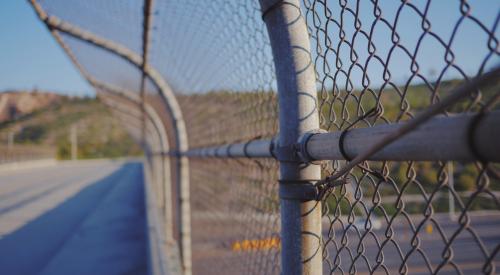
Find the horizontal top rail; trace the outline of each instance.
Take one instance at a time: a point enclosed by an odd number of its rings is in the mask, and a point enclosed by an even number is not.
[[[500,111],[495,111],[484,115],[475,127],[474,131],[470,136],[471,127],[477,115],[473,113],[463,114],[445,117],[441,116],[433,118],[416,129],[392,143],[372,156],[369,160],[418,161],[444,161],[448,160],[465,161],[472,161],[477,160],[476,153],[486,161],[500,162],[500,147],[495,145],[500,139],[500,115]],[[260,139],[246,142],[203,148],[192,149],[183,154],[189,157],[239,157],[262,158],[276,158],[285,157],[286,148],[281,148],[276,139]],[[301,155],[302,161],[308,162],[315,160],[338,160],[345,159],[342,153],[340,141],[342,132],[334,132],[332,133],[317,133],[303,136],[292,149],[297,156]],[[403,126],[406,122],[380,125],[367,128],[361,128],[353,129],[345,133],[343,139],[343,148],[347,157],[352,158],[369,148],[387,135]],[[469,143],[471,136],[474,143],[472,149]]]

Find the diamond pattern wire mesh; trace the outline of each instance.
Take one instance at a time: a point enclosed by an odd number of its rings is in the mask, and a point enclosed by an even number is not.
[[[186,122],[190,148],[201,148],[272,137],[277,134],[277,103],[273,61],[267,34],[257,1],[168,1],[158,3],[151,52],[151,64],[159,69],[176,92]],[[190,158],[193,255],[193,274],[279,274],[279,202],[277,192],[277,180],[278,166],[276,160],[220,159],[204,159]]]
[[[499,61],[498,32],[499,9],[498,4],[478,6],[463,1],[440,3],[436,1],[316,1],[304,0],[303,7],[311,39],[319,94],[320,118],[321,127],[329,131],[339,131],[407,120],[448,94],[450,90],[466,80],[485,72]],[[325,274],[365,273],[390,274],[450,273],[454,274],[493,273],[500,262],[498,237],[492,236],[488,224],[493,220],[500,221],[499,178],[492,176],[495,167],[480,163],[436,162],[382,162],[366,161],[349,173],[354,183],[330,189],[323,201],[324,216],[323,253]],[[492,96],[494,89],[479,91],[472,97],[451,107],[444,115],[475,111],[479,111]],[[326,163],[322,169],[325,176],[333,173],[345,163],[337,160]],[[452,217],[447,215],[451,208],[456,210]]]
[[[72,50],[82,66],[89,72],[99,81],[111,84],[117,87],[133,92],[139,93],[140,81],[141,73],[139,69],[123,59],[104,50],[65,34],[61,34],[61,36],[64,41]]]
[[[193,273],[198,274],[279,274],[279,206],[276,182],[277,178],[277,164],[274,160],[258,161],[246,159],[218,159],[210,160],[192,159],[191,180],[193,234]]]
[[[137,53],[141,53],[142,46],[143,16],[143,5],[144,1],[138,0],[127,1],[113,0],[102,1],[100,0],[87,0],[83,1],[77,0],[40,0],[39,2],[44,8],[49,15],[55,15],[64,20],[91,32],[124,45]]]

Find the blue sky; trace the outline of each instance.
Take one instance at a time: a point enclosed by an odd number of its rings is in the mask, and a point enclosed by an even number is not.
[[[93,91],[76,70],[42,23],[38,20],[27,1],[23,0],[3,0],[0,5],[0,32],[2,39],[0,46],[0,91],[8,89],[30,89],[35,88],[73,95],[92,95]],[[186,45],[206,45],[206,37],[202,35],[190,37],[189,42],[185,38],[185,31],[162,32],[162,29],[171,26],[171,21],[188,20],[177,25],[195,27],[202,30],[211,27],[198,23],[188,23],[194,20],[191,16],[178,18],[168,13],[171,7],[160,1],[157,8],[163,16],[158,16],[157,21],[162,25],[155,33],[162,36],[152,45],[152,52],[157,54],[151,63],[165,74],[174,87],[182,86],[187,91],[197,91],[196,86],[200,86],[200,92],[220,88],[216,85],[224,85],[236,90],[250,90],[261,85],[258,78],[244,82],[253,72],[263,67],[252,63],[255,57],[239,56],[242,60],[250,61],[249,66],[239,63],[226,67],[227,71],[217,71],[218,75],[239,71],[238,77],[231,78],[234,82],[222,84],[215,78],[211,78],[204,82],[198,79],[193,83],[174,76],[177,70],[180,74],[205,76],[217,66],[218,53],[223,46],[213,47],[212,55],[205,56],[208,48],[200,47],[194,48]],[[489,52],[487,45],[488,35],[471,20],[467,19],[462,22],[454,39],[451,48],[456,56],[454,63],[468,76],[475,76]],[[139,76],[134,69],[131,74],[126,72],[129,65],[118,62],[107,62],[116,57],[109,56],[104,59],[102,54],[91,55],[96,49],[84,50],[82,63],[94,76],[115,84],[126,82],[126,87],[136,90],[138,85],[133,86],[128,83],[134,79],[131,75]],[[450,39],[451,34],[460,17],[460,2],[448,0],[432,1],[428,18],[432,23],[432,30],[446,42]],[[429,80],[434,80],[446,66],[444,48],[428,35],[421,44],[416,59],[420,67],[420,73]],[[420,18],[410,8],[405,8],[397,25],[397,30],[401,37],[401,43],[410,50],[414,49],[418,38],[422,32]],[[470,0],[472,15],[480,19],[489,30],[493,27],[500,9],[500,1],[480,0]],[[410,59],[401,52],[396,50],[388,66],[391,72],[393,81],[400,85],[405,83],[410,73]],[[172,61],[168,57],[178,52],[176,48],[198,51],[208,62],[203,63],[196,59],[180,58],[190,70],[182,71],[182,66],[172,70]],[[389,29],[379,24],[380,28],[375,30],[374,42],[377,46],[377,52],[384,60],[391,45]],[[103,18],[70,4],[63,7],[60,13],[70,17],[87,12],[96,24],[106,22],[107,17],[105,13]],[[374,61],[368,68],[372,86],[376,87],[381,85],[383,68]],[[392,22],[400,1],[380,1],[384,12],[384,17]],[[372,7],[367,3],[360,12],[364,28],[368,28],[373,20]],[[358,36],[354,48],[359,53],[360,63],[364,61],[368,55],[364,39]],[[356,68],[348,78],[359,88],[362,81],[362,71]],[[344,61],[343,70],[347,70],[350,64],[349,49],[343,48],[338,56]],[[354,22],[352,16],[345,16],[345,29],[348,37],[352,37]],[[461,77],[460,73],[453,69],[446,69],[443,79],[450,79]],[[334,44],[338,42],[338,30],[331,24],[328,34]],[[499,56],[493,56],[487,59],[485,68],[488,69],[499,64]],[[234,47],[225,54],[229,58],[239,53],[239,47]],[[332,4],[335,19],[340,17],[338,4]],[[427,1],[417,0],[412,2],[421,10]],[[334,64],[335,55],[330,51],[328,57],[329,63]],[[317,67],[320,79],[324,77],[321,67]],[[256,13],[256,22],[261,25],[260,14]],[[119,9],[123,3],[111,1],[109,5],[117,4]],[[174,41],[177,43],[169,44],[160,39]],[[135,31],[138,40],[140,43],[140,32]],[[129,31],[129,28],[117,28],[121,31]],[[185,52],[179,56],[194,56]],[[131,9],[137,12],[137,8],[132,4]],[[495,33],[497,37],[500,32],[498,27]],[[349,1],[350,5],[355,5],[356,1]],[[347,82],[339,78],[338,83]],[[419,83],[418,78],[412,84]],[[242,87],[246,83],[251,87]],[[315,47],[313,40],[313,56]],[[207,66],[200,66],[200,62]]]
[[[74,95],[93,95],[93,90],[79,74],[63,51],[57,44],[43,24],[38,19],[29,4],[24,0],[2,0],[0,6],[0,32],[1,36],[0,51],[0,92],[9,89],[31,89],[35,87],[60,93]]]
[[[424,32],[422,28],[422,17],[412,9],[406,6],[399,15],[395,28],[400,38],[400,44],[414,55],[419,68],[419,73],[428,81],[434,81],[443,71],[443,79],[451,79],[476,76],[483,64],[486,71],[499,64],[499,59],[498,55],[489,56],[488,42],[489,36],[480,26],[469,17],[461,21],[460,0],[436,0],[432,1],[416,0],[412,2],[421,12],[425,10],[426,3],[430,3],[427,19],[431,25],[431,31],[441,38],[447,44],[452,41],[450,48],[455,57],[453,64],[461,69],[448,68],[445,58],[446,54],[445,47],[435,38],[430,35],[424,35],[423,39],[419,42],[420,37]],[[390,60],[387,66],[391,74],[391,81],[398,85],[406,84],[411,75],[411,58],[397,47],[388,58],[390,50],[393,45],[391,41],[392,30],[380,23],[374,29],[372,41],[376,48],[376,53],[385,61]],[[500,1],[478,0],[468,0],[471,8],[470,15],[482,22],[488,30],[492,30],[500,10]],[[356,36],[356,41],[352,42],[355,33],[354,16],[344,11],[343,18],[343,29],[357,54],[359,63],[364,65],[369,56],[367,39],[360,35]],[[338,53],[328,52],[327,59],[330,66],[330,76],[336,73],[336,56],[342,62],[341,71],[348,72],[352,64],[351,57],[351,49],[344,42]],[[370,79],[370,86],[376,88],[384,84],[383,75],[384,67],[372,58],[367,68],[367,75]],[[371,24],[375,19],[373,12],[373,5],[366,1],[365,5],[360,5],[359,16],[361,27],[366,33],[370,33]],[[397,12],[401,5],[400,1],[395,0],[391,1],[379,1],[382,12],[382,17],[394,24]],[[339,34],[339,28],[330,23],[328,28],[324,27],[327,21],[321,17],[316,24],[322,24],[321,28],[328,29],[328,36],[335,50],[340,41]],[[349,76],[349,80],[353,83],[354,88],[361,88],[363,71],[359,68],[354,67]],[[342,9],[335,5],[329,6],[333,19],[340,22]],[[316,66],[320,79],[326,79],[325,86],[330,89],[333,83],[323,76],[323,62]],[[335,83],[345,84],[347,77],[339,73]],[[325,36],[319,33],[320,46],[325,49]],[[355,11],[356,1],[348,1],[346,5]],[[413,78],[411,84],[417,84],[422,83],[422,78]],[[319,4],[316,10],[316,14],[323,14],[324,10]],[[313,41],[312,49],[314,57],[317,42]],[[309,13],[308,20],[312,25],[313,13]],[[496,27],[495,36],[499,38],[500,28]],[[455,27],[457,27],[456,35],[452,35]],[[344,85],[339,89],[347,89]]]

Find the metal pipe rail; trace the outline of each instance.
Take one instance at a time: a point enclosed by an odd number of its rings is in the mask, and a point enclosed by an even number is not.
[[[470,126],[477,115],[473,113],[445,117],[445,116],[436,117],[425,123],[413,131],[390,144],[372,156],[367,160],[384,160],[403,161],[407,160],[420,161],[473,161],[478,160],[470,145]],[[190,157],[239,157],[262,158],[279,158],[277,139],[263,139],[246,142],[207,148],[192,149],[184,154]],[[323,133],[305,134],[298,140],[294,147],[297,154],[305,162],[316,160],[341,160],[345,159],[341,152],[340,141],[341,132],[333,132],[331,133]],[[484,115],[475,128],[472,139],[474,143],[473,146],[479,155],[485,160],[493,162],[500,162],[500,147],[496,145],[500,139],[500,111],[494,111]],[[379,125],[373,127],[352,129],[345,134],[343,144],[345,153],[349,158],[353,158],[380,140],[406,123],[402,122],[394,124]]]
[[[270,158],[275,156],[275,148],[277,143],[277,139],[275,138],[273,139],[269,139],[253,140],[243,143],[238,143],[232,144],[213,147],[201,148],[188,150],[185,154],[185,156],[190,157],[237,157],[260,158]]]

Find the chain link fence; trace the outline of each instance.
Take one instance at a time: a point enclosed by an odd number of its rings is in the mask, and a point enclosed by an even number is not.
[[[498,83],[500,4],[486,1],[328,1],[324,0],[272,1],[187,0],[183,1],[89,1],[31,0],[34,9],[87,80],[144,147],[154,183],[152,190],[161,226],[156,230],[170,255],[167,265],[179,260],[177,272],[207,274],[496,274],[499,263],[500,235],[496,230],[500,225],[500,153],[496,144],[499,138]]]
[[[312,45],[319,95],[320,124],[323,129],[345,133],[352,129],[372,127],[409,120],[452,92],[465,81],[483,74],[499,62],[498,32],[499,6],[461,1],[444,2],[434,1],[369,2],[341,1],[304,1],[303,6]],[[407,161],[366,161],[349,171],[352,183],[329,189],[322,201],[324,220],[323,248],[324,270],[329,273],[439,273],[462,274],[494,273],[498,260],[499,242],[489,238],[487,224],[492,220],[498,220],[500,182],[493,176],[497,167],[480,162],[412,161],[409,157]],[[442,112],[445,116],[453,116],[461,113],[482,112],[488,103],[490,110],[499,108],[492,101],[498,92],[498,86],[479,90]],[[325,175],[335,173],[343,164],[343,160],[325,162],[322,169]],[[353,156],[344,156],[349,161]],[[421,143],[432,143],[430,139]]]

